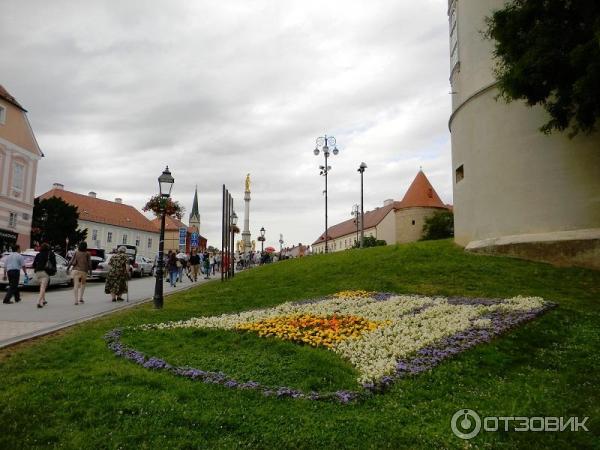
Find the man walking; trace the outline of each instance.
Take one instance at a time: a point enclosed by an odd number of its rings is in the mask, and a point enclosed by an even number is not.
[[[15,296],[15,302],[20,302],[19,283],[19,273],[21,268],[27,279],[27,274],[25,266],[25,261],[23,257],[20,253],[20,247],[15,244],[14,251],[7,256],[5,263],[5,273],[8,277],[9,287],[3,302],[5,304],[12,304],[11,297]]]

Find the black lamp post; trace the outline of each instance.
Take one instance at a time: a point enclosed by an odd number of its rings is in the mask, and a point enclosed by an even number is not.
[[[155,291],[153,301],[155,309],[162,309],[163,305],[163,276],[164,260],[163,256],[164,252],[164,243],[165,221],[167,203],[170,196],[172,187],[174,183],[174,179],[171,174],[167,166],[159,178],[158,177],[160,198],[162,203],[160,236],[159,243],[159,249],[156,276]]]
[[[282,256],[282,247],[284,242],[283,238],[283,234],[280,234],[280,240],[279,238],[280,247],[280,251],[279,260],[281,260]]]
[[[235,234],[237,226],[238,217],[234,210],[231,216],[231,259],[230,257],[231,265],[231,275],[234,276],[235,272],[235,255],[234,246]]]
[[[261,236],[257,239],[261,242],[261,254],[264,253],[265,232],[265,231],[264,227],[261,227],[260,232]]]
[[[355,219],[354,219],[356,226],[356,237],[355,244],[358,244],[359,240],[359,224],[360,220],[359,215],[359,205],[354,203],[353,208],[351,214]]]
[[[361,161],[360,167],[359,165],[358,171],[361,175],[361,213],[360,217],[361,227],[360,248],[364,248],[364,207],[363,184],[363,178],[364,172],[367,167],[366,163],[362,162]]]
[[[328,164],[328,160],[330,153],[329,145],[333,146],[332,155],[336,155],[340,152],[336,146],[336,141],[335,137],[325,135],[325,136],[316,138],[316,146],[313,152],[315,156],[318,156],[321,150],[323,152],[325,160],[325,166],[319,166],[321,172],[319,173],[325,177],[325,188],[324,192],[325,196],[325,253],[328,253],[328,172],[332,169]]]

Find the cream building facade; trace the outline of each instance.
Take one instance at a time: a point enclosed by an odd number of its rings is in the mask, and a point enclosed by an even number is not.
[[[452,143],[453,184],[456,242],[470,250],[504,254],[552,262],[574,264],[600,268],[600,133],[570,139],[564,134],[543,135],[538,129],[549,119],[541,107],[528,108],[523,102],[506,103],[496,99],[498,92],[493,72],[492,42],[483,38],[480,32],[486,28],[485,17],[504,6],[506,0],[449,0],[451,82],[453,97],[452,114],[449,121]]]
[[[419,171],[401,201],[385,200],[383,206],[364,213],[364,233],[365,237],[371,236],[378,240],[383,240],[389,245],[418,241],[422,236],[425,219],[440,211],[450,210],[450,206],[444,204],[427,178],[423,171]],[[330,252],[340,251],[352,248],[360,239],[360,228],[354,218],[335,225],[329,228],[327,245]],[[323,233],[312,245],[312,254],[325,253],[325,234]]]
[[[27,117],[27,112],[7,90],[0,85],[0,252],[15,244],[19,244],[23,250],[30,246],[31,225],[38,161],[43,157]]]
[[[89,248],[97,248],[104,249],[107,253],[124,244],[137,246],[138,254],[153,259],[158,252],[159,234],[159,229],[139,211],[132,206],[124,204],[121,198],[117,198],[113,201],[97,198],[96,192],[91,192],[87,195],[79,194],[65,190],[63,184],[55,183],[51,190],[41,195],[40,199],[55,197],[61,198],[67,203],[77,207],[79,215],[78,224],[79,229],[87,229],[87,235],[86,242]]]

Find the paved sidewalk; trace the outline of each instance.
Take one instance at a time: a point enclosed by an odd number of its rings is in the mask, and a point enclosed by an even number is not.
[[[47,305],[43,308],[37,308],[38,291],[32,290],[21,290],[21,303],[7,304],[0,303],[0,348],[25,340],[48,333],[119,310],[152,300],[154,292],[155,282],[154,276],[140,279],[133,279],[129,281],[129,302],[112,302],[110,295],[104,294],[104,282],[88,282],[86,288],[84,296],[84,304],[74,305],[74,296],[72,288],[52,288],[46,294]],[[203,278],[199,279],[195,284],[187,279],[173,288],[166,282],[164,283],[165,305],[169,305],[166,295],[202,284],[208,281]],[[220,274],[216,274],[211,280],[220,279]],[[0,291],[2,299],[5,291]]]

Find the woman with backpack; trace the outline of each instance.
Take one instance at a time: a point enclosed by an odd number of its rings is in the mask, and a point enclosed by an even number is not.
[[[56,258],[54,254],[47,243],[43,243],[41,246],[40,252],[36,255],[33,262],[33,266],[36,278],[39,283],[40,288],[37,306],[39,309],[48,304],[45,298],[45,293],[51,276],[56,274]]]

